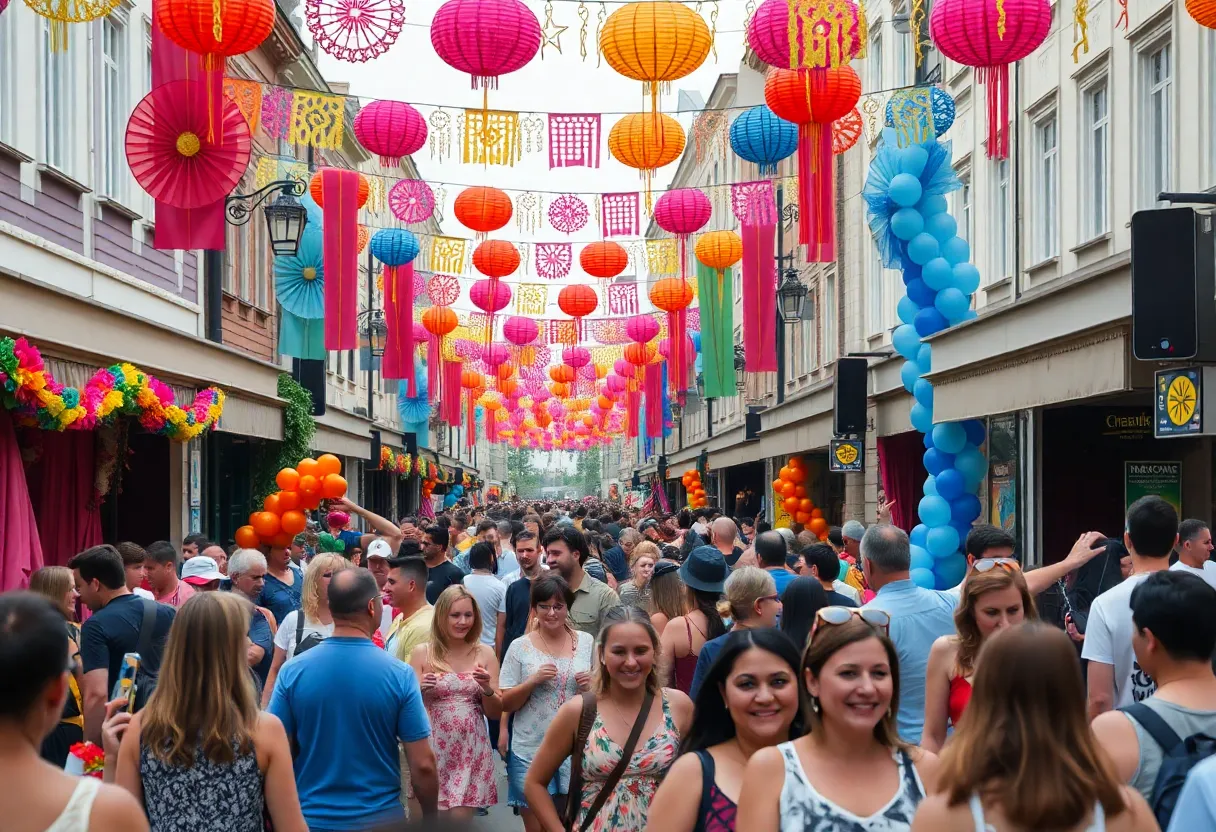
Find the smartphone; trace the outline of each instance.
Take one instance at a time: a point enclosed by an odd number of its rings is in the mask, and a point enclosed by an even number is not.
[[[122,697],[127,697],[127,711],[133,714],[136,698],[136,679],[141,661],[140,653],[129,652],[123,655],[120,666],[120,674],[114,685],[111,695],[110,700]]]

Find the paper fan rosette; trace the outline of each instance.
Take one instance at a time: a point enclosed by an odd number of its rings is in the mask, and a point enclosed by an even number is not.
[[[314,320],[324,318],[324,279],[322,231],[311,225],[302,233],[296,256],[278,256],[274,258],[275,295],[285,310],[303,319]]]
[[[216,203],[232,192],[247,168],[251,151],[251,137],[248,125],[236,104],[226,99],[219,105],[218,122],[213,123],[209,113],[207,89],[201,82],[179,81],[159,86],[141,100],[134,110],[127,125],[125,145],[129,166],[137,182],[154,199],[178,209],[193,209]]]

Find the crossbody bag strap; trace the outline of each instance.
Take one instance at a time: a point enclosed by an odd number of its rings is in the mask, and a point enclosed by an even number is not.
[[[589,809],[580,828],[581,832],[585,832],[590,827],[598,813],[611,795],[630,764],[636,746],[654,700],[654,693],[648,690],[628,739],[623,749],[621,758],[606,780]]]
[[[142,598],[143,606],[143,613],[138,637],[136,650],[140,655],[141,663],[146,660],[150,654],[157,613],[157,602],[146,598]]]
[[[597,710],[596,696],[591,690],[581,694],[582,704],[580,719],[571,756],[571,772],[563,820],[565,829],[570,832],[578,822],[578,813],[581,807],[582,788],[583,784],[582,765],[585,748],[595,721]]]

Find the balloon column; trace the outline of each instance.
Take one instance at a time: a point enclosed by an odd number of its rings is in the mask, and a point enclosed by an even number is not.
[[[822,511],[814,505],[813,500],[809,497],[806,483],[808,476],[804,460],[798,456],[792,456],[779,471],[778,478],[772,483],[776,498],[790,517],[822,540],[826,538],[828,527]]]
[[[708,505],[708,497],[701,481],[700,476],[696,469],[689,469],[682,475],[682,482],[686,490],[688,499],[688,503],[691,508],[700,508]]]
[[[982,511],[977,492],[988,466],[980,447],[985,437],[984,425],[978,420],[933,424],[933,386],[924,376],[931,371],[931,346],[921,340],[948,327],[976,317],[970,301],[981,280],[978,269],[970,262],[969,243],[957,235],[956,220],[948,213],[944,194],[959,187],[959,180],[952,170],[950,144],[931,137],[924,143],[898,147],[895,132],[888,127],[872,162],[863,195],[867,203],[870,228],[885,267],[902,269],[908,293],[897,304],[901,323],[892,334],[893,347],[905,360],[901,373],[904,386],[916,398],[909,417],[913,426],[925,435],[924,465],[929,473],[917,511],[921,522],[912,530],[912,579],[921,586],[943,589],[957,585],[965,575],[966,560],[962,547],[969,530]]]
[[[248,524],[237,529],[234,540],[242,548],[253,548],[262,545],[284,548],[290,546],[294,536],[304,531],[307,526],[306,512],[318,509],[323,499],[336,499],[345,496],[348,482],[341,476],[341,459],[331,454],[324,454],[316,458],[304,458],[293,468],[283,468],[276,476],[276,483],[281,490],[265,498],[262,511],[250,513]]]

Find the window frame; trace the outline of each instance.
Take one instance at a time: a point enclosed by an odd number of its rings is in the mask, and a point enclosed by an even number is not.
[[[1110,171],[1111,115],[1110,79],[1108,73],[1102,72],[1088,81],[1080,88],[1081,126],[1080,162],[1078,171],[1080,190],[1080,239],[1083,244],[1110,233]],[[1094,199],[1099,178],[1096,155],[1099,146],[1101,150],[1101,175],[1102,199]],[[1099,93],[1103,103],[1103,116],[1094,119],[1093,102]]]
[[[76,50],[76,40],[70,40],[67,48],[57,52],[51,50],[50,43],[52,21],[46,18],[38,18],[41,25],[39,72],[40,92],[39,98],[42,110],[39,140],[39,155],[47,165],[71,177],[74,171],[74,134],[70,127],[74,122],[71,117],[76,92],[74,78]],[[51,66],[56,68],[55,77],[56,94],[52,97]]]
[[[101,20],[98,50],[99,74],[98,93],[100,147],[99,172],[99,193],[124,204],[127,193],[127,161],[123,150],[126,127],[129,116],[127,101],[129,63],[127,46],[128,22],[125,12],[121,8],[115,10]],[[108,46],[114,46],[116,54],[109,54]]]
[[[1139,132],[1138,139],[1140,146],[1133,154],[1138,168],[1136,179],[1138,191],[1137,206],[1144,209],[1166,205],[1155,198],[1159,192],[1171,190],[1175,181],[1174,168],[1176,161],[1174,144],[1178,135],[1174,124],[1176,111],[1175,97],[1176,89],[1174,68],[1175,52],[1171,31],[1166,28],[1144,41],[1136,50],[1136,73]],[[1158,92],[1163,93],[1164,125],[1154,125],[1151,116],[1154,108],[1153,99]],[[1164,66],[1167,74],[1164,80],[1159,82],[1152,79],[1154,57],[1163,52],[1165,56]]]
[[[1012,277],[1014,258],[1010,257],[1010,247],[1012,239],[1012,227],[1010,206],[1011,198],[1011,167],[1009,158],[1001,159],[993,158],[989,167],[991,188],[990,193],[989,252],[989,284]]]
[[[1060,236],[1059,223],[1060,203],[1059,194],[1060,124],[1057,110],[1053,109],[1044,112],[1033,121],[1032,161],[1034,216],[1032,239],[1034,248],[1033,263],[1041,263],[1060,255]],[[1049,130],[1051,143],[1050,148],[1043,146]]]
[[[820,330],[823,340],[821,352],[821,362],[823,366],[833,363],[837,360],[836,313],[837,299],[835,295],[836,287],[836,276],[834,271],[830,271],[821,279],[821,285],[823,292],[823,299],[820,310],[822,316]]]

